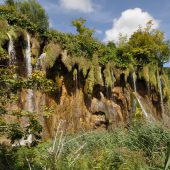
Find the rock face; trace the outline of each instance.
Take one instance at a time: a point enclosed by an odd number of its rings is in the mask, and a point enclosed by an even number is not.
[[[121,125],[128,126],[132,119],[139,115],[148,119],[145,112],[152,118],[151,121],[160,120],[164,120],[169,121],[169,109],[167,104],[165,102],[165,112],[163,116],[161,113],[161,108],[158,94],[154,90],[147,93],[148,89],[146,81],[136,81],[136,89],[134,93],[134,83],[131,79],[131,74],[125,76],[125,74],[117,71],[113,72],[111,68],[101,68],[98,63],[97,70],[94,65],[90,66],[90,62],[80,58],[78,60],[67,55],[67,52],[58,48],[57,56],[53,57],[53,61],[55,58],[55,63],[53,67],[49,68],[46,68],[44,63],[46,55],[48,58],[48,53],[43,53],[39,59],[39,67],[32,67],[34,72],[34,69],[42,68],[40,60],[43,56],[43,69],[40,70],[45,72],[46,78],[53,80],[56,84],[57,90],[51,93],[46,93],[42,91],[34,89],[32,91],[33,110],[38,116],[40,121],[44,128],[43,135],[44,138],[53,137],[60,122],[65,122],[62,128],[69,133],[73,133],[76,131],[99,130],[110,130]],[[25,63],[24,56],[18,47],[16,54],[18,69],[17,74],[23,77],[26,75]],[[27,90],[22,90],[19,94],[19,103],[17,107],[24,108],[27,103],[28,105]],[[32,50],[40,49],[40,46],[32,40]],[[38,53],[34,51],[34,58]],[[112,76],[107,78],[105,75]],[[95,79],[96,83],[92,80]]]

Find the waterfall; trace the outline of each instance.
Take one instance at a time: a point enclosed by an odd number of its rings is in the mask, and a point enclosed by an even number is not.
[[[164,104],[163,99],[162,86],[161,78],[160,77],[158,69],[157,71],[157,77],[158,85],[160,96],[160,102],[161,106],[162,116],[164,113]]]
[[[28,33],[27,35],[27,44],[25,52],[26,69],[26,72],[27,78],[31,78],[32,76],[32,72],[31,57],[31,52],[30,41],[30,37]],[[28,112],[32,112],[34,111],[33,102],[33,95],[34,97],[33,90],[31,89],[27,89],[26,92],[27,92],[26,95],[26,101],[25,110],[30,111]],[[29,134],[26,140],[24,137],[20,140],[19,141],[19,145],[23,145],[30,144],[32,143],[32,134]],[[24,118],[23,121],[24,123],[24,127],[28,122],[28,120]],[[18,146],[18,144],[15,143],[11,146]]]
[[[8,32],[7,34],[9,38],[8,50],[8,54],[10,58],[9,59],[9,65],[15,65],[16,63],[16,56],[14,47],[13,40],[10,34]]]
[[[133,76],[133,82],[134,88],[135,96],[142,110],[142,111],[146,118],[148,118],[148,114],[145,109],[145,108],[137,94],[136,80],[136,75],[134,71]]]
[[[77,78],[78,72],[76,68],[75,68],[73,72],[73,79],[75,83],[75,93],[77,91],[78,81],[77,83]]]
[[[31,57],[31,52],[30,41],[30,37],[28,33],[27,36],[27,45],[25,53],[26,66],[27,78],[31,78],[32,76],[32,72]],[[27,111],[32,112],[34,110],[33,107],[33,91],[32,89],[28,89],[27,92],[26,100],[27,106]]]
[[[26,65],[27,77],[32,77],[32,72],[31,57],[31,52],[30,41],[30,37],[28,33],[27,35],[27,44],[25,53]]]
[[[32,76],[32,72],[31,57],[31,49],[30,40],[30,36],[31,35],[27,34],[27,44],[25,52],[25,54],[26,68],[27,78],[31,78]],[[33,90],[31,89],[27,89],[26,100],[26,110],[30,112],[33,112],[34,110],[33,99],[34,93],[33,95]],[[22,139],[21,139],[20,143],[23,145],[25,145],[27,143],[32,143],[32,134],[30,134],[26,140]]]
[[[37,70],[41,70],[45,71],[46,68],[45,63],[46,53],[42,53],[39,57],[36,64],[36,68]]]
[[[136,95],[136,98],[142,110],[142,111],[146,118],[150,117],[148,115],[148,114],[145,109],[139,97]]]
[[[134,92],[137,92],[136,83],[136,75],[134,71],[132,77],[133,75],[133,82],[134,88]]]
[[[134,98],[133,97],[132,106],[132,113],[135,113],[136,111],[137,100]]]
[[[114,88],[114,81],[115,77],[114,76],[112,68],[111,71],[111,75],[113,84],[112,82],[112,88]]]

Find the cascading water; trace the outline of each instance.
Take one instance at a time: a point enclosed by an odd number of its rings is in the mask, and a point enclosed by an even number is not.
[[[27,78],[32,77],[32,72],[31,57],[31,53],[30,40],[30,36],[31,35],[27,34],[27,44],[25,53],[26,67],[27,77],[29,77]]]
[[[157,77],[158,85],[160,96],[160,101],[161,107],[162,115],[164,115],[164,104],[163,99],[162,86],[161,78],[160,77],[158,69],[157,71]]]
[[[25,54],[26,68],[27,78],[31,78],[32,76],[32,72],[31,57],[31,51],[30,40],[30,36],[31,35],[27,34],[27,44]],[[30,112],[33,112],[34,111],[33,98],[33,90],[31,89],[27,89],[26,100],[26,107],[25,109]],[[32,134],[30,134],[27,139],[28,140],[22,140],[19,142],[23,145],[27,143],[32,143]]]
[[[139,97],[136,95],[136,98],[142,110],[142,111],[146,118],[150,117],[148,115],[148,114],[145,109]]]
[[[112,82],[112,88],[114,88],[114,81],[115,79],[112,68],[111,71],[111,75],[113,84]]]
[[[27,44],[26,51],[25,55],[26,65],[27,78],[31,78],[32,76],[32,71],[31,58],[31,54],[30,41],[30,37],[28,33],[27,35]],[[34,110],[33,105],[33,91],[32,89],[28,89],[27,92],[26,102],[27,104],[26,110],[30,112],[32,112]]]
[[[135,96],[142,110],[142,111],[146,118],[150,117],[148,115],[148,114],[145,109],[144,106],[141,101],[139,97],[138,97],[136,85],[136,75],[137,74],[133,73],[133,80],[134,88]]]
[[[39,57],[36,64],[36,69],[39,70],[45,71],[46,68],[45,63],[46,53],[42,53]]]
[[[13,40],[10,34],[8,32],[7,34],[9,38],[8,50],[8,54],[10,58],[9,59],[9,64],[11,65],[15,65],[16,63],[16,56],[14,47]]]
[[[76,68],[75,68],[73,72],[73,79],[75,83],[75,93],[77,90],[77,76],[78,72]]]
[[[27,44],[25,52],[26,69],[26,72],[27,78],[31,78],[32,76],[32,72],[31,57],[31,52],[30,41],[30,37],[28,33],[27,35]],[[25,110],[30,111],[28,112],[32,112],[34,111],[33,102],[33,90],[31,89],[27,89],[26,100]],[[23,139],[19,140],[19,144],[20,145],[24,145],[32,143],[32,134],[31,134],[26,138],[28,139],[21,138]],[[24,125],[27,123],[29,122],[25,119],[23,119]],[[14,146],[18,145],[18,144],[13,144],[13,146]]]
[[[137,102],[136,98],[133,97],[132,103],[131,108],[132,106],[132,113],[134,114],[136,112],[136,108]]]
[[[135,94],[137,92],[136,83],[136,76],[135,71],[132,76],[133,76],[133,80],[134,90]]]

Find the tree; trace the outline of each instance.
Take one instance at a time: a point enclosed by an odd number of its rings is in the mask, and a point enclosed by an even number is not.
[[[35,0],[26,0],[22,1],[16,2],[16,6],[17,10],[21,12],[21,13],[26,15],[30,20],[31,21],[33,22],[41,28],[45,30],[48,30],[49,29],[49,25],[48,16],[45,11],[39,3]]]
[[[15,3],[14,0],[6,0],[5,3],[6,4],[12,6],[14,6]]]
[[[152,27],[152,23],[150,20],[147,24],[146,28],[144,30],[140,28],[139,27],[138,31],[133,34],[129,40],[128,44],[127,44],[129,51],[128,53],[130,53],[136,62],[137,65],[145,65],[149,63],[154,63],[160,65],[158,66],[163,66],[164,63],[167,62],[168,59],[170,55],[170,49],[167,43],[164,39],[164,34],[159,30],[153,30]]]
[[[72,25],[76,27],[77,32],[81,35],[85,35],[91,37],[92,37],[92,36],[95,31],[95,30],[87,28],[89,27],[84,26],[84,23],[87,21],[85,19],[81,18],[77,19],[72,21]]]

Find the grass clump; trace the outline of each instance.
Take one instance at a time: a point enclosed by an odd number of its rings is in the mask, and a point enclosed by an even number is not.
[[[13,152],[6,154],[6,156],[11,154],[11,158],[16,158],[11,162],[16,169],[24,169],[28,167],[27,163],[25,160],[24,155],[27,156],[29,162],[33,169],[42,169],[44,168],[52,170],[55,169],[59,170],[70,169],[80,169],[84,170],[95,169],[101,170],[105,169],[112,170],[149,170],[151,169],[156,170],[163,169],[167,155],[167,144],[170,139],[170,131],[160,125],[154,124],[145,124],[134,123],[128,130],[123,128],[118,128],[111,132],[91,132],[82,134],[68,135],[63,135],[63,131],[59,132],[55,141],[55,142],[50,141],[39,145],[33,148],[24,147],[13,150]],[[12,156],[15,152],[15,157]]]

